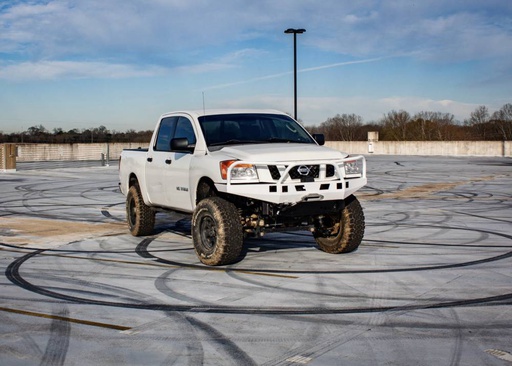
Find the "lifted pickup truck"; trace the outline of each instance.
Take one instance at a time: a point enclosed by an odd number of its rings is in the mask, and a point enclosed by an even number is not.
[[[286,114],[271,110],[211,110],[205,111],[174,112],[162,115],[156,127],[148,149],[126,150],[121,153],[119,172],[121,190],[126,197],[127,222],[131,233],[135,236],[151,235],[155,224],[155,211],[168,210],[192,214],[192,234],[195,251],[200,261],[207,265],[223,265],[235,262],[241,253],[244,237],[248,235],[261,236],[267,231],[310,229],[319,248],[327,253],[346,253],[356,250],[362,241],[365,226],[362,206],[353,194],[367,183],[365,160],[363,156],[352,156],[324,147],[324,135],[311,135],[298,123]]]

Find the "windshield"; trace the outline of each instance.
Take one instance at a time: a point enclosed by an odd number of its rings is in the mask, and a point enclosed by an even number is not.
[[[198,119],[208,147],[238,144],[286,142],[289,143],[315,143],[308,133],[295,121],[291,118],[285,115],[263,114],[232,114],[203,116]]]

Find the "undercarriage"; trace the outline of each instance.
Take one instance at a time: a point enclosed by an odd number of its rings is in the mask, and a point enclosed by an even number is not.
[[[263,236],[265,232],[282,231],[308,230],[312,232],[320,232],[324,235],[331,235],[336,226],[337,220],[335,219],[343,209],[345,205],[345,200],[300,202],[292,204],[277,204],[231,195],[223,195],[223,198],[233,203],[237,208],[241,218],[244,234],[247,236]]]

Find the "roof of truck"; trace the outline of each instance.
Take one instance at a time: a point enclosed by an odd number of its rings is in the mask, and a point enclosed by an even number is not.
[[[184,110],[171,112],[163,114],[162,117],[177,114],[187,114],[197,118],[199,117],[206,116],[226,114],[276,114],[285,115],[291,117],[290,115],[285,113],[281,111],[270,109],[207,109],[203,110]]]

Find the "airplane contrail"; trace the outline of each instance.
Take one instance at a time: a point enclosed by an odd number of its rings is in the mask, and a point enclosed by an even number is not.
[[[203,91],[216,89],[220,89],[233,86],[254,82],[258,81],[271,79],[280,77],[294,73],[292,71],[288,71],[286,72],[263,76],[255,78],[230,83],[222,84],[217,85],[204,88]],[[314,71],[331,68],[356,64],[374,62],[384,59],[381,57],[377,58],[374,58],[362,60],[341,62],[337,63],[319,66],[309,68],[301,69],[296,72],[300,73],[309,72]]]

